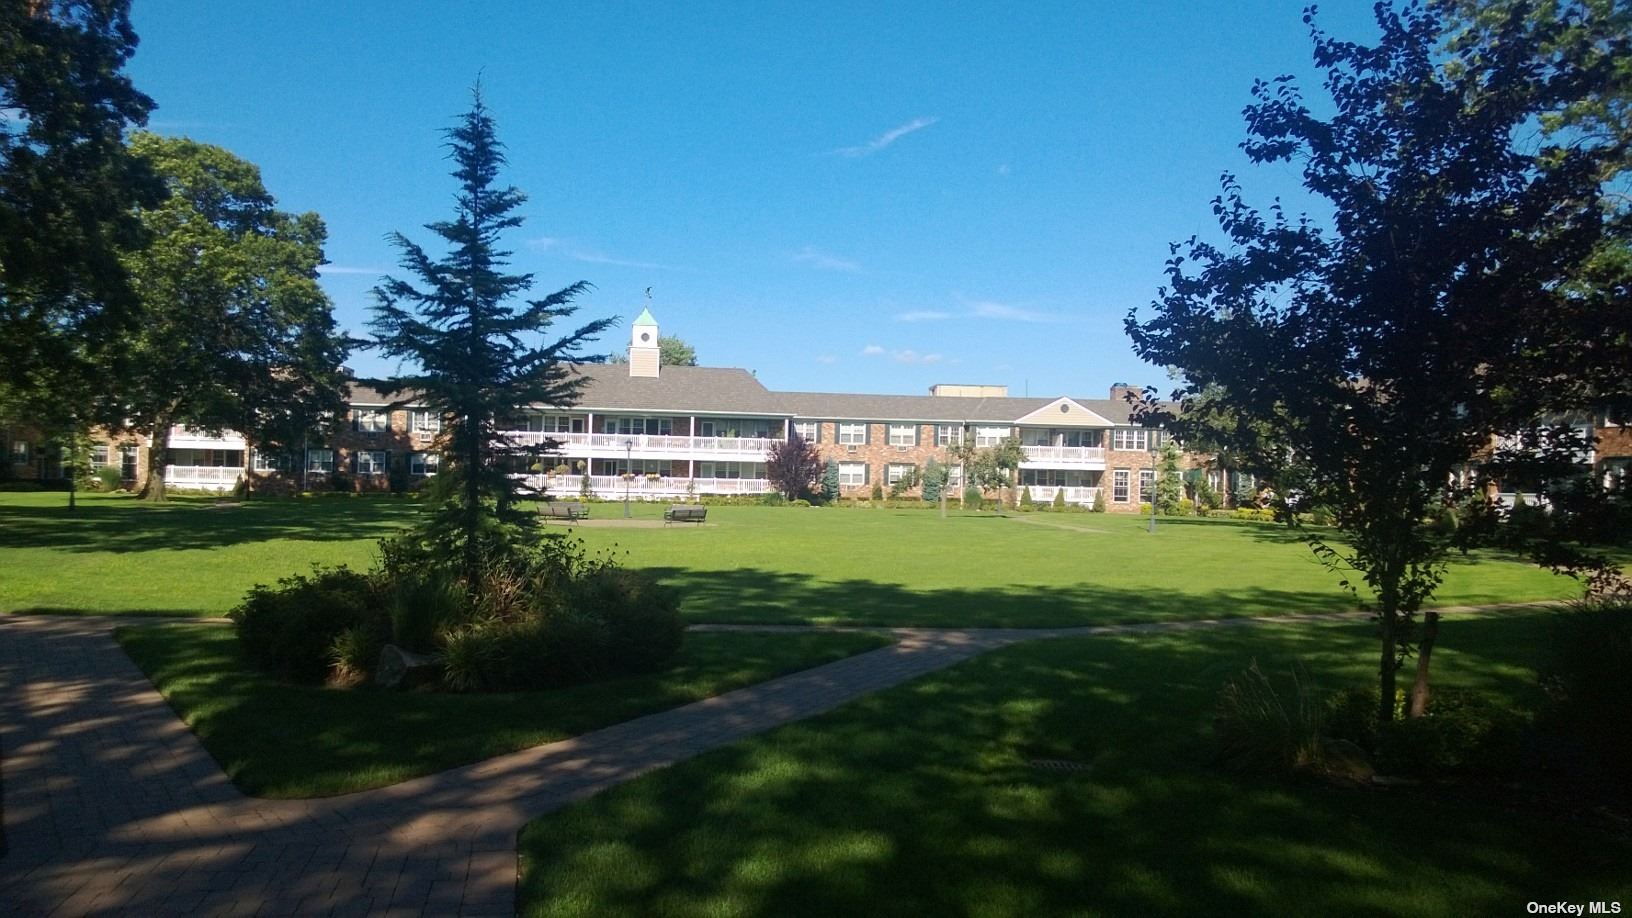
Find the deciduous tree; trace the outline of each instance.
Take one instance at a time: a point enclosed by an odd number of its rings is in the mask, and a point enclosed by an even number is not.
[[[816,446],[794,432],[787,440],[773,441],[767,452],[766,465],[766,475],[770,484],[788,500],[809,499],[819,488],[823,465]]]
[[[1459,496],[1451,475],[1501,437],[1534,438],[1546,420],[1605,395],[1602,384],[1632,365],[1624,272],[1582,283],[1596,254],[1627,237],[1627,220],[1608,203],[1606,185],[1627,161],[1624,135],[1538,130],[1548,119],[1624,84],[1632,43],[1625,31],[1603,28],[1588,41],[1556,39],[1589,22],[1581,3],[1561,2],[1538,19],[1516,4],[1464,42],[1464,24],[1442,5],[1376,8],[1381,38],[1371,46],[1335,39],[1311,23],[1316,65],[1325,72],[1326,101],[1308,106],[1295,80],[1285,76],[1254,85],[1243,148],[1253,162],[1298,164],[1307,191],[1331,207],[1331,225],[1249,205],[1239,182],[1227,173],[1213,208],[1226,241],[1177,243],[1151,317],[1130,313],[1126,327],[1141,358],[1183,371],[1174,396],[1186,405],[1216,389],[1245,426],[1256,425],[1307,463],[1311,498],[1332,510],[1343,541],[1311,538],[1318,555],[1371,596],[1380,627],[1380,718],[1392,719],[1398,670],[1414,651],[1419,659],[1411,712],[1426,709],[1428,665],[1439,616],[1415,617],[1440,582],[1449,542],[1423,523],[1437,507]],[[1194,426],[1184,411],[1163,419],[1182,438]]]
[[[147,434],[151,443],[144,497],[164,501],[171,427],[178,424],[208,430],[237,429],[252,443],[266,447],[290,445],[323,413],[333,414],[340,407],[341,367],[349,341],[335,329],[331,304],[316,280],[327,232],[317,214],[280,212],[254,166],[220,147],[139,132],[130,147],[165,183],[170,195],[160,204],[137,214],[151,237],[151,245],[126,257],[126,267],[142,303],[142,321],[124,344],[131,358],[101,411],[108,425]]]

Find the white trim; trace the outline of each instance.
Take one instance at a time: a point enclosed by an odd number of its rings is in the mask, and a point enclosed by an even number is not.
[[[1116,427],[1116,423],[1089,409],[1069,397],[1061,397],[1040,408],[1022,416],[1013,423],[1017,426],[1076,427],[1093,428]],[[1067,407],[1067,411],[1060,411],[1061,404]]]

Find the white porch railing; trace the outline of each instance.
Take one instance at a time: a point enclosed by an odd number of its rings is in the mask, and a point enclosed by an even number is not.
[[[576,456],[590,455],[598,458],[645,457],[720,459],[743,461],[763,461],[773,439],[740,437],[703,437],[668,435],[585,433],[562,433],[523,431],[510,431],[506,435],[519,444],[537,445],[548,439],[559,443],[564,453]]]
[[[1101,447],[1027,445],[1023,447],[1027,462],[1033,464],[1063,465],[1103,463],[1105,459],[1105,450]]]
[[[1096,500],[1100,489],[1095,487],[1069,487],[1028,485],[1022,487],[1029,487],[1034,503],[1050,503],[1054,500],[1056,492],[1064,491],[1066,503],[1092,507]]]
[[[172,487],[201,490],[228,491],[233,489],[242,475],[242,469],[234,467],[183,466],[170,465],[165,467],[164,478],[167,487]]]
[[[690,494],[705,495],[755,494],[772,490],[765,479],[661,477],[656,480],[637,475],[627,482],[620,476],[590,476],[590,490],[594,497],[610,500],[621,500],[626,492],[633,500],[680,499]],[[541,488],[552,497],[569,499],[582,494],[583,475],[533,476],[526,477],[527,484],[535,488]]]

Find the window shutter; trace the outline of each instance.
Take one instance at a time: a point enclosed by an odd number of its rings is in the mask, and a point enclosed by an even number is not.
[[[864,437],[863,442],[864,445],[870,444],[871,430],[873,425],[869,422],[863,422]]]
[[[360,413],[354,409],[351,413],[351,429],[355,432],[360,431]]]
[[[870,484],[870,475],[871,467],[870,463],[865,463],[863,466],[863,481],[862,483],[864,486]]]

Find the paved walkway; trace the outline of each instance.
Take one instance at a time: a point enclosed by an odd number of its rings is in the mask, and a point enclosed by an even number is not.
[[[897,644],[566,740],[375,790],[338,797],[293,801],[246,798],[234,788],[207,752],[110,636],[113,627],[130,621],[0,615],[0,766],[10,853],[0,861],[0,915],[130,914],[135,915],[514,915],[517,833],[526,821],[652,770],[785,723],[820,714],[850,701],[1019,640],[1259,624],[1253,619],[1060,629],[893,630]],[[1356,613],[1299,617],[1305,620],[1349,620]]]

